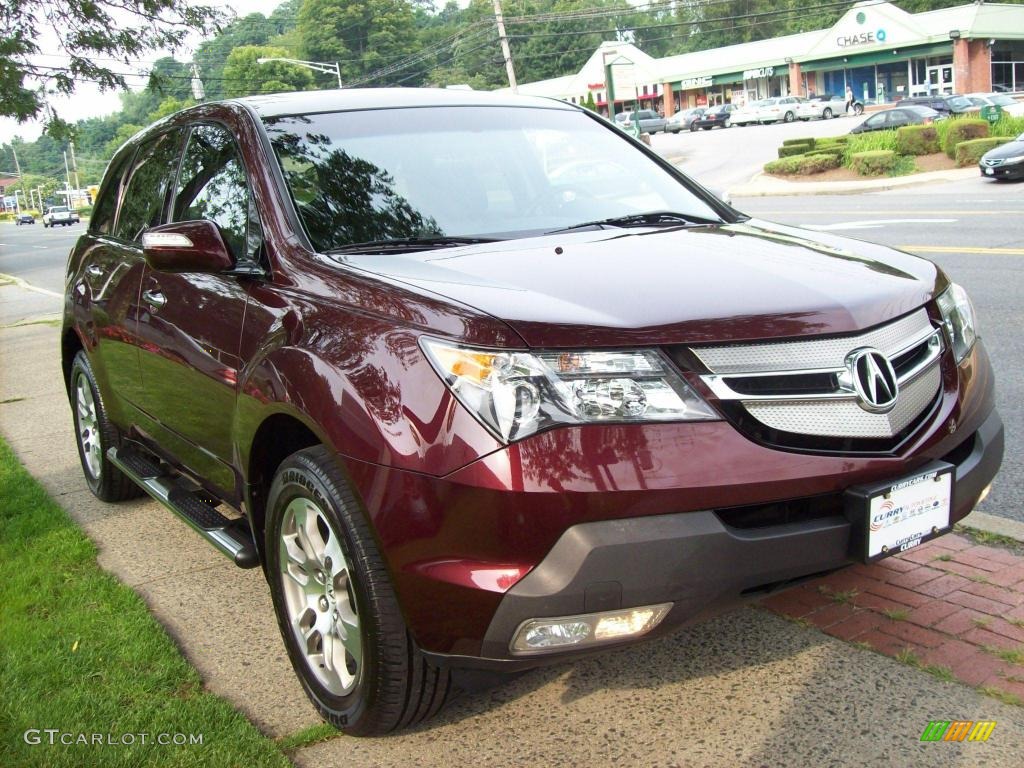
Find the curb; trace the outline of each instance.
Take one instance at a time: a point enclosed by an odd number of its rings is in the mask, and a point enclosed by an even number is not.
[[[891,190],[935,183],[955,181],[977,177],[977,169],[972,167],[914,174],[906,176],[860,181],[818,182],[791,182],[773,178],[759,171],[747,184],[728,190],[733,197],[801,196],[810,195],[848,195]]]
[[[1024,544],[1024,523],[1012,519],[1006,518],[975,510],[957,524],[986,532],[1011,538]]]

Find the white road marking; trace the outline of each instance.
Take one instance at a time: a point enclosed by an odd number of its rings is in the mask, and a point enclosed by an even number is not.
[[[844,222],[824,225],[810,224],[801,224],[800,227],[817,231],[834,231],[851,230],[874,229],[893,224],[913,224],[956,223],[958,219],[940,219],[931,218],[927,219],[880,219]]]

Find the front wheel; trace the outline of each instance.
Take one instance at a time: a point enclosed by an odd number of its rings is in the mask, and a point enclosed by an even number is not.
[[[860,103],[855,103],[853,109],[854,115],[859,116],[863,114],[864,110],[864,106]]]
[[[831,119],[833,116],[833,112],[831,108],[825,108],[822,114],[822,118],[825,120]]]
[[[697,131],[699,126],[698,126],[694,123],[692,123],[689,128],[690,132],[695,132]]]
[[[449,672],[429,664],[408,632],[380,552],[358,500],[331,453],[322,446],[294,453],[278,468],[268,496],[265,542],[267,573],[278,622],[292,664],[307,694],[324,719],[350,735],[379,735],[415,724],[439,711],[450,691]]]
[[[795,114],[791,111],[785,113],[784,120],[787,124],[793,122],[795,118]]]

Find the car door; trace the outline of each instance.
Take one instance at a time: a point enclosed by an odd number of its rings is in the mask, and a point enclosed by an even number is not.
[[[922,121],[916,115],[908,110],[894,109],[887,112],[887,118],[885,127],[889,129],[895,129]]]
[[[88,314],[95,346],[92,352],[95,372],[105,384],[105,396],[109,399],[108,408],[119,422],[129,423],[135,414],[127,412],[126,407],[137,404],[141,388],[137,326],[138,301],[144,266],[141,252],[135,244],[118,236],[116,222],[119,202],[132,170],[136,152],[130,151],[116,158],[106,178],[91,219],[79,279],[81,283],[74,288],[77,302],[79,296],[87,296]],[[144,164],[153,144],[147,141],[140,161]]]
[[[868,118],[859,128],[857,132],[867,132],[886,129],[887,117],[885,113],[879,113]]]
[[[151,417],[155,441],[168,451],[193,474],[210,484],[215,491],[230,496],[237,490],[237,478],[232,467],[232,427],[237,389],[238,355],[247,298],[241,280],[234,275],[187,272],[160,272],[147,267],[142,284],[143,312],[140,316],[139,333],[145,344],[139,358],[145,408]],[[168,221],[210,220],[217,225],[236,262],[247,263],[258,256],[263,237],[243,163],[231,134],[221,125],[199,123],[190,129],[168,211]]]

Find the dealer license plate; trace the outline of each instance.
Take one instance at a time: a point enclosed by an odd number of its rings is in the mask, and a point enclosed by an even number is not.
[[[888,485],[857,488],[848,491],[848,510],[853,512],[854,528],[863,532],[857,537],[860,556],[867,562],[872,562],[913,548],[950,530],[950,513],[953,488],[953,466],[942,462],[935,462],[921,472]]]

